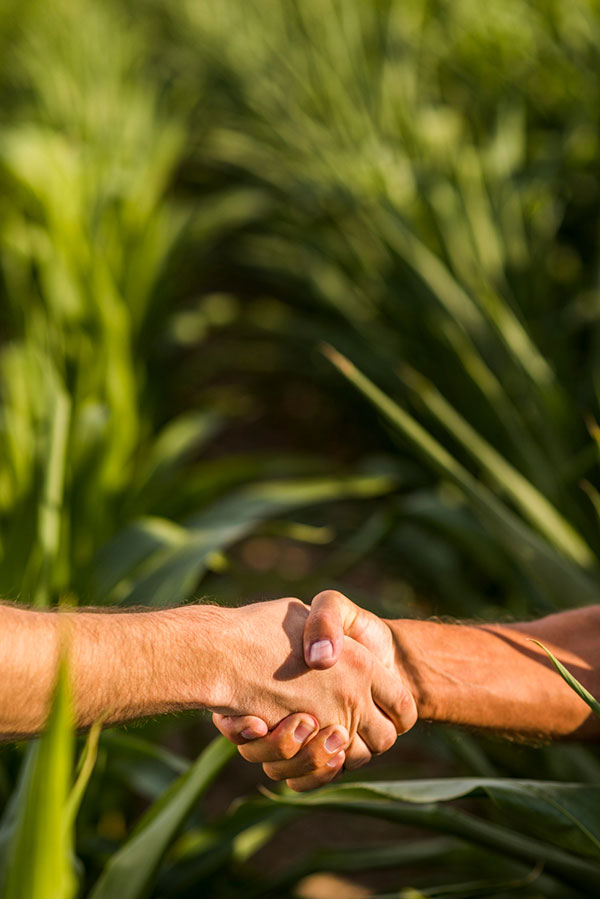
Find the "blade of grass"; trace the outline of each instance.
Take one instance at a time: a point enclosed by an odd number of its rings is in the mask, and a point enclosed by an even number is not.
[[[600,716],[600,703],[593,696],[568,670],[553,654],[553,653],[536,639],[529,640],[539,646],[548,656],[557,671],[563,679],[580,697],[599,718]]]

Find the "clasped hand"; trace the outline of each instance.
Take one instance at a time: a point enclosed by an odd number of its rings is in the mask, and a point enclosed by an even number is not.
[[[310,608],[296,599],[284,599],[238,608],[234,639],[235,659],[240,659],[244,670],[231,671],[228,705],[214,709],[213,721],[222,734],[238,745],[240,754],[249,761],[262,763],[266,774],[274,780],[284,780],[296,791],[310,790],[329,782],[344,768],[355,769],[369,761],[373,755],[389,750],[398,736],[412,727],[418,715],[410,685],[397,674],[393,635],[383,620],[362,609],[336,591],[326,591],[316,596]]]

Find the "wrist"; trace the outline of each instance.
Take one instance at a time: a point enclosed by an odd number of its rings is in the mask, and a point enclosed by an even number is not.
[[[394,671],[406,684],[415,701],[419,719],[430,719],[434,718],[431,692],[427,683],[426,668],[423,663],[424,641],[422,630],[422,626],[429,623],[410,619],[384,620],[392,635],[394,650]]]
[[[179,660],[176,687],[179,701],[184,709],[204,708],[215,709],[230,705],[236,672],[238,668],[233,651],[236,642],[232,635],[237,620],[236,609],[217,606],[191,605],[161,613],[171,617],[175,624],[176,654]]]

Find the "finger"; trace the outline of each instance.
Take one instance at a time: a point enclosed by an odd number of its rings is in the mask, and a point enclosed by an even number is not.
[[[391,749],[395,743],[397,738],[397,734],[394,726],[391,721],[384,716],[377,709],[377,712],[368,716],[360,722],[358,729],[358,734],[365,743],[370,751],[374,755],[379,755]]]
[[[268,777],[277,781],[301,777],[322,769],[328,766],[328,762],[335,757],[348,745],[349,739],[348,731],[340,725],[333,725],[322,730],[300,749],[298,753],[291,759],[267,763],[263,765],[264,770]]]
[[[345,762],[344,766],[346,770],[354,770],[359,768],[368,763],[372,759],[372,754],[366,744],[357,733],[345,751]]]
[[[305,713],[295,713],[282,720],[273,731],[266,736],[240,746],[240,753],[247,761],[261,763],[278,761],[293,758],[301,748],[318,730],[319,725],[314,717]]]
[[[397,734],[402,734],[411,729],[417,721],[418,715],[416,704],[413,695],[402,680],[382,665],[378,664],[373,670],[371,693],[374,702],[392,722]]]
[[[291,778],[286,781],[287,785],[294,791],[301,792],[312,790],[325,785],[330,782],[342,772],[345,758],[345,753],[341,751],[329,761],[325,767],[302,777],[296,778]]]
[[[342,651],[344,634],[349,629],[356,614],[354,604],[342,594],[334,590],[326,590],[318,594],[312,601],[308,618],[306,622],[303,639],[305,660],[308,666],[317,669],[331,668],[339,659]]]
[[[252,716],[224,716],[214,712],[212,719],[215,726],[220,732],[224,736],[233,743],[240,745],[251,740],[263,737],[268,733],[268,726],[262,719]]]

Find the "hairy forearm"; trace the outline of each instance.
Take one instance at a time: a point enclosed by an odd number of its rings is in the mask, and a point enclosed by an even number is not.
[[[394,636],[399,671],[409,678],[417,703],[420,718],[490,730],[535,739],[568,737],[593,739],[600,737],[600,720],[591,714],[589,708],[562,680],[541,648],[531,642],[531,638],[538,640],[550,649],[594,695],[600,695],[600,605],[547,616],[535,622],[504,625],[457,625],[426,621],[399,620],[387,622]]]
[[[217,706],[222,703],[222,676],[226,662],[224,648],[227,611],[216,607],[195,606],[163,611],[112,613],[97,611],[57,612],[31,611],[9,605],[0,605],[0,736],[6,739],[39,733],[47,717],[61,652],[65,655],[74,699],[76,725],[83,728],[102,716],[107,724],[178,710]]]

